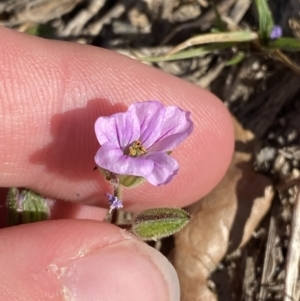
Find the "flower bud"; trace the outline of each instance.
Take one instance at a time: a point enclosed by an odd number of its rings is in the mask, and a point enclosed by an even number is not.
[[[139,237],[145,241],[150,240],[155,240],[166,237],[172,235],[182,229],[190,220],[190,216],[188,212],[182,209],[172,208],[155,208],[143,211],[136,216],[133,222],[132,228],[132,232]]]

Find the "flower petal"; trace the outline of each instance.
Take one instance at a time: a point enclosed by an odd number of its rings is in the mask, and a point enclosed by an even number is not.
[[[164,152],[171,151],[176,147],[189,135],[190,135],[193,130],[193,124],[190,118],[190,112],[184,111],[179,108],[175,106],[166,107],[166,112],[164,118],[160,137],[149,151],[152,152],[158,152],[156,151]]]
[[[151,100],[149,101],[133,103],[128,110],[135,114],[139,120],[140,126],[140,140],[146,149],[152,146],[155,142],[160,136],[165,113],[166,111],[166,107],[158,101]]]
[[[112,142],[108,142],[103,144],[96,154],[95,159],[96,164],[100,167],[110,171],[117,174],[124,175],[129,175],[140,176],[144,177],[148,174],[152,172],[154,166],[154,162],[146,159],[142,157],[131,157],[123,154],[122,150],[116,144]]]
[[[121,113],[117,113],[112,115],[108,117],[100,117],[96,120],[95,125],[95,131],[98,141],[102,145],[109,141],[115,144],[119,145],[122,150],[129,146],[129,144],[136,140],[140,137],[140,130],[139,121],[136,115],[130,112],[125,112]]]
[[[112,172],[115,172],[109,168],[111,167],[109,166],[113,165],[115,160],[119,160],[123,155],[123,153],[119,146],[116,143],[112,142],[105,142],[99,149],[96,154],[94,158],[96,164],[100,167],[108,170]]]
[[[177,173],[179,168],[179,164],[178,163],[175,159],[164,153],[153,153],[146,157],[149,161],[150,160],[154,162],[154,167],[151,173],[144,175],[144,178],[153,185],[156,186],[169,183],[172,179]]]

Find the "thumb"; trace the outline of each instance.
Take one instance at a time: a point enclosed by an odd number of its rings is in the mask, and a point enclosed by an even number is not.
[[[126,301],[152,301],[179,300],[179,286],[175,270],[167,260],[159,252],[136,239],[126,232],[109,224],[83,220],[58,220],[25,225],[3,229],[0,233],[0,262],[2,278],[0,289],[0,300],[27,300],[38,301],[42,300],[61,301],[92,301],[96,300],[107,301],[121,300]]]

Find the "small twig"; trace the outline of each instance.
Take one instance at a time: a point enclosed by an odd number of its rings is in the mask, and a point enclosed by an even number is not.
[[[125,12],[126,8],[124,4],[122,3],[118,3],[101,18],[99,19],[89,26],[88,31],[88,33],[94,36],[98,35],[102,29],[104,25],[105,24],[111,22],[111,20],[115,18],[116,19],[118,18]]]
[[[276,185],[276,190],[280,192],[281,192],[300,184],[300,178],[295,178],[293,179],[286,180],[282,182],[281,182]]]
[[[110,182],[112,183],[113,189],[113,195],[119,199],[121,199],[121,190],[119,178],[113,173],[111,172],[109,172]],[[118,208],[114,208],[111,212],[111,220],[110,220],[112,224],[117,224],[118,220],[119,213],[119,209]]]
[[[267,285],[271,276],[273,273],[272,272],[275,266],[273,260],[272,250],[274,250],[276,235],[276,226],[274,214],[272,214],[270,220],[268,235],[267,245],[266,247],[264,259],[262,276],[260,289],[259,296],[259,300],[266,300],[267,294]]]
[[[111,218],[110,220],[111,224],[117,224],[119,214],[119,210],[117,209],[113,209],[111,213]]]
[[[75,35],[79,35],[82,31],[84,27],[100,10],[104,6],[105,2],[105,0],[91,0],[87,8],[85,9],[80,10],[80,11],[68,24],[63,30],[61,34],[61,36],[65,37],[71,35],[72,33],[75,37]]]
[[[252,284],[254,283],[255,279],[255,261],[253,256],[249,256],[245,253],[247,253],[247,250],[243,250],[243,255],[245,262],[244,282],[243,283],[243,291],[244,301],[252,301],[253,299],[253,293]]]
[[[132,225],[130,224],[116,224],[119,228],[124,229],[130,231],[132,227]]]
[[[248,10],[250,6],[252,1],[250,0],[237,0],[229,14],[229,16],[233,19],[236,24],[240,23],[245,14]]]
[[[296,196],[295,198],[294,211],[292,223],[290,240],[288,248],[287,261],[285,272],[286,272],[285,279],[284,297],[284,301],[299,300],[300,292],[298,282],[299,271],[300,253],[299,249],[300,239],[300,194],[299,189],[300,191],[300,186],[298,183],[297,188]]]
[[[168,43],[178,32],[192,28],[196,28],[199,27],[204,31],[208,29],[212,24],[215,20],[216,16],[215,12],[212,8],[210,10],[198,19],[194,21],[188,23],[182,24],[177,27],[171,32],[167,35],[161,43],[161,45],[164,45]],[[235,2],[237,0],[228,0],[224,1],[221,1],[216,7],[220,15],[224,15],[231,7]]]
[[[274,57],[283,63],[283,64],[291,69],[299,75],[300,73],[300,67],[293,61],[291,59],[278,49],[273,50],[275,51],[270,52]]]

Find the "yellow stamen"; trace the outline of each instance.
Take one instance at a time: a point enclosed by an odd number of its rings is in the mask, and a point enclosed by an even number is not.
[[[128,150],[128,155],[132,157],[136,157],[146,153],[146,149],[143,146],[139,140],[134,141],[129,147]]]

